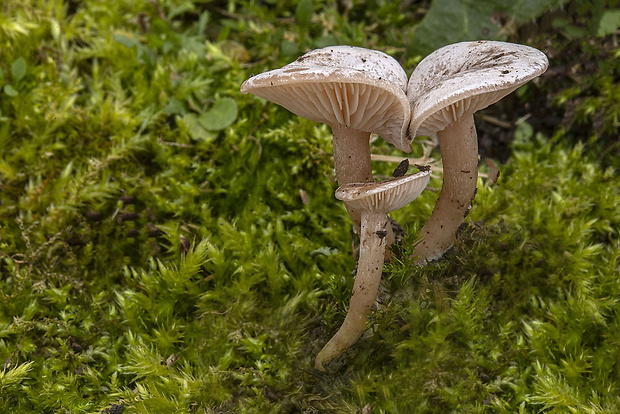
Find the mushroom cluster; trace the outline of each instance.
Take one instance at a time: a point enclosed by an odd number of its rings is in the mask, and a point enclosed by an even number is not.
[[[430,170],[379,182],[374,181],[371,168],[370,135],[374,132],[403,152],[410,152],[413,137],[437,134],[444,168],[442,189],[431,216],[421,231],[421,238],[413,253],[420,264],[440,258],[453,244],[457,230],[470,209],[476,191],[478,162],[478,145],[473,113],[494,103],[545,71],[548,65],[547,57],[540,51],[528,46],[496,41],[473,41],[449,45],[436,50],[421,61],[408,80],[405,71],[396,60],[383,52],[350,46],[334,46],[311,51],[286,66],[251,77],[241,85],[241,93],[251,93],[280,105],[300,116],[329,125],[332,129],[334,165],[339,186],[335,196],[344,202],[353,223],[354,231],[360,235],[360,255],[350,306],[343,325],[316,357],[315,367],[322,370],[324,364],[342,353],[358,340],[364,330],[368,314],[376,297],[387,247],[394,239],[387,213],[400,208],[414,200],[429,182]]]

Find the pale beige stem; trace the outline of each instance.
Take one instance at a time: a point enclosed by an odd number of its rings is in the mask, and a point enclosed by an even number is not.
[[[387,212],[379,213],[363,212],[361,218],[361,229],[360,256],[349,308],[343,324],[337,332],[324,347],[317,356],[315,360],[315,368],[324,371],[323,364],[327,363],[344,352],[358,340],[365,330],[367,320],[377,296],[379,284],[381,279],[384,257],[387,241],[385,235],[386,230],[390,227]]]
[[[463,114],[460,120],[450,125],[443,130],[438,132],[439,141],[443,164],[443,184],[441,192],[433,211],[429,219],[420,232],[421,240],[412,254],[412,258],[417,258],[419,263],[423,263],[440,258],[453,244],[458,229],[468,212],[475,195],[478,175],[478,143],[473,114]]]
[[[339,186],[354,183],[374,182],[371,166],[370,141],[370,133],[346,127],[342,125],[332,125],[333,141],[333,152],[336,177]],[[361,213],[345,203],[345,206],[353,222],[353,229],[356,234],[360,234]],[[388,246],[394,242],[394,236],[391,226],[388,226],[386,239],[387,238]]]

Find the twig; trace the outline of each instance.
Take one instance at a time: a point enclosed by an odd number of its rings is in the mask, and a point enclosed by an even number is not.
[[[423,158],[411,158],[405,157],[405,158],[398,156],[385,155],[381,154],[371,154],[371,161],[388,162],[401,163],[404,159],[408,160],[410,165],[417,164],[423,165],[426,164],[431,164],[435,163],[435,159],[431,158],[421,157]]]
[[[439,162],[432,158],[425,158],[406,158],[411,164],[431,165],[433,172],[438,172],[443,173],[443,168]],[[386,162],[398,163],[402,162],[405,158],[404,157],[395,156],[379,154],[371,154],[371,161]],[[479,172],[479,177],[485,178],[489,178],[487,173]]]
[[[517,126],[522,123],[524,122],[532,116],[532,114],[531,113],[527,113],[527,114],[518,119],[514,122],[514,125]]]
[[[163,22],[168,23],[167,17],[163,9],[158,0],[150,0],[151,3],[155,8],[160,18]]]
[[[513,124],[509,122],[505,121],[502,120],[496,117],[488,115],[481,115],[480,118],[484,121],[495,125],[505,129],[511,129],[513,128]]]

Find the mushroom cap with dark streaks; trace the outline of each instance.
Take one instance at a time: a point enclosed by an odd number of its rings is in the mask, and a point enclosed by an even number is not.
[[[427,136],[442,130],[450,124],[456,121],[465,113],[473,113],[496,102],[530,80],[545,72],[548,66],[548,59],[544,53],[529,46],[497,41],[473,41],[453,44],[438,49],[423,59],[415,69],[408,83],[407,94],[411,107],[410,133],[414,136]]]

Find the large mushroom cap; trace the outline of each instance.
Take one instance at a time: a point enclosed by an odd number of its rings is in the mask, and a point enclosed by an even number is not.
[[[427,185],[429,181],[431,172],[430,168],[427,170],[418,172],[418,173],[395,178],[379,182],[367,183],[354,183],[341,186],[336,190],[335,194],[336,198],[346,202],[354,208],[364,211],[377,212],[388,212],[400,209],[417,198]]]
[[[423,59],[413,72],[407,88],[407,96],[411,104],[411,113],[410,129],[412,136],[426,136],[442,130],[451,123],[459,119],[463,113],[473,113],[498,101],[525,83],[543,73],[548,68],[548,60],[544,53],[532,47],[504,42],[490,41],[473,41],[453,44],[440,48]]]
[[[350,46],[334,46],[311,51],[284,67],[254,76],[244,82],[241,87],[241,93],[251,93],[280,105],[298,115],[316,122],[326,123],[331,126],[339,125],[371,133],[377,133],[387,141],[401,150],[409,152],[411,139],[405,136],[410,116],[410,108],[405,92],[407,84],[407,75],[397,61],[383,52]]]

